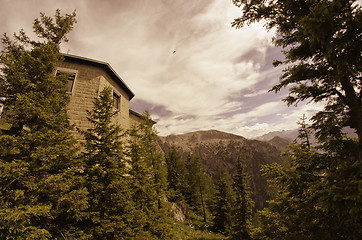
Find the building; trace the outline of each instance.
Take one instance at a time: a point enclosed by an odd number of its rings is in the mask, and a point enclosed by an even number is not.
[[[108,63],[77,56],[66,54],[64,54],[64,61],[57,67],[56,74],[69,74],[68,83],[68,92],[70,95],[70,101],[68,107],[68,113],[71,123],[75,123],[77,127],[83,130],[91,127],[87,119],[87,114],[86,110],[92,109],[94,98],[107,86],[113,88],[113,101],[115,109],[117,109],[118,113],[115,118],[115,120],[122,128],[127,129],[133,124],[141,121],[141,115],[129,109],[129,103],[135,95],[121,78]]]

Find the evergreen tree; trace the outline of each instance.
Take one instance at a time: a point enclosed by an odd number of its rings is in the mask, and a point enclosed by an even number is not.
[[[234,4],[242,8],[242,16],[233,22],[233,26],[238,27],[257,21],[265,21],[267,28],[276,28],[277,34],[274,40],[275,45],[284,49],[285,61],[275,61],[275,65],[283,64],[287,66],[284,71],[280,83],[271,89],[276,92],[280,91],[283,87],[291,86],[288,96],[284,99],[289,105],[296,104],[300,101],[307,100],[326,103],[324,110],[317,113],[313,118],[313,127],[316,131],[316,136],[329,151],[333,150],[333,144],[343,138],[342,128],[348,126],[355,130],[358,136],[358,144],[355,150],[359,153],[357,157],[362,162],[362,116],[361,85],[362,57],[361,53],[362,47],[362,12],[361,7],[356,0],[324,0],[320,1],[292,0],[271,0],[261,1],[233,0]]]
[[[199,155],[197,154],[193,154],[189,156],[188,161],[186,166],[188,171],[187,176],[187,191],[186,189],[187,200],[191,207],[195,210],[199,212],[203,215],[204,222],[207,222],[207,216],[206,212],[207,206],[206,204],[210,197],[211,186],[212,184],[210,176],[206,173],[206,168],[203,164]]]
[[[275,200],[271,201],[269,207],[262,212],[262,227],[258,239],[358,239],[361,234],[361,226],[359,221],[361,197],[360,190],[361,176],[362,143],[361,70],[362,64],[361,49],[362,45],[361,30],[362,9],[356,1],[340,0],[326,1],[293,1],[256,1],[234,0],[235,4],[243,9],[243,16],[235,20],[233,26],[240,27],[246,23],[264,20],[268,28],[277,28],[276,46],[284,47],[285,61],[276,61],[275,65],[283,64],[287,65],[280,83],[271,89],[277,92],[290,85],[289,95],[284,100],[290,105],[308,99],[315,102],[326,102],[325,108],[312,117],[312,128],[319,145],[316,149],[308,145],[307,132],[301,131],[302,143],[293,145],[287,155],[292,163],[290,169],[277,165],[267,166],[264,171],[269,175],[277,190]],[[351,127],[358,135],[357,139],[348,139],[342,131],[345,126]]]
[[[168,182],[169,194],[171,197],[170,201],[175,201],[184,198],[183,193],[184,195],[186,180],[185,181],[186,172],[186,168],[184,163],[181,158],[181,156],[179,152],[176,147],[174,145],[166,152],[165,156],[167,168],[167,178]]]
[[[59,52],[61,42],[66,40],[66,36],[72,29],[75,22],[75,13],[62,15],[57,9],[54,19],[42,13],[40,19],[34,19],[34,33],[44,41],[32,40],[22,31],[11,40],[5,33],[2,39],[4,48],[1,52],[0,59],[0,91],[2,95],[5,114],[1,115],[11,126],[11,130],[2,132],[0,138],[0,239],[57,239],[72,238],[83,239],[88,235],[79,229],[79,221],[84,218],[84,210],[87,206],[83,175],[80,170],[81,164],[76,158],[76,143],[72,136],[71,129],[66,110],[69,97],[66,92],[66,77],[58,77],[54,75],[56,67],[62,60],[62,56]]]
[[[151,238],[168,239],[172,239],[167,223],[168,211],[165,201],[167,186],[167,171],[164,157],[158,149],[156,143],[157,139],[157,135],[153,125],[154,124],[147,111],[143,115],[143,121],[131,128],[130,133],[129,149],[130,165],[130,175],[132,179],[132,189],[133,199],[136,204],[136,208],[141,212],[137,217],[139,231],[137,237],[147,239]]]
[[[232,186],[232,181],[231,177],[225,168],[221,167],[217,173],[215,187],[216,185],[216,192],[214,198],[213,215],[214,213],[213,224],[213,229],[226,235],[231,235],[232,231],[232,225],[233,221],[232,217],[233,209],[233,204],[235,200],[235,197]]]
[[[359,189],[359,185],[361,182],[361,165],[356,160],[356,153],[350,151],[350,146],[356,145],[351,141],[343,141],[335,146],[338,150],[338,154],[332,153],[321,152],[314,148],[308,148],[302,139],[302,143],[291,145],[287,155],[291,162],[290,169],[277,164],[264,166],[263,170],[265,175],[269,176],[276,190],[276,195],[267,208],[260,212],[260,218],[262,223],[261,228],[257,229],[255,236],[258,239],[358,239],[361,233],[361,225],[358,219],[361,214],[361,208],[358,206],[362,199]]]
[[[307,125],[306,121],[307,119],[303,113],[303,118],[302,116],[301,121],[297,122],[298,123],[300,127],[298,131],[298,134],[297,139],[301,141],[300,145],[303,146],[309,150],[311,150],[311,141],[312,131]]]
[[[233,205],[233,228],[232,235],[234,239],[251,239],[250,230],[251,226],[252,212],[253,203],[250,197],[250,191],[246,184],[246,179],[247,177],[244,164],[241,157],[239,155],[237,162],[237,172],[233,179],[233,187],[235,195],[235,201]]]
[[[84,224],[86,227],[87,232],[91,233],[93,239],[114,239],[129,238],[133,236],[133,215],[137,214],[134,209],[134,205],[132,201],[130,188],[129,184],[130,180],[127,175],[126,162],[124,155],[124,133],[120,127],[114,122],[114,118],[118,113],[113,107],[112,92],[112,88],[106,87],[100,93],[99,97],[94,99],[94,106],[91,111],[87,111],[89,120],[93,127],[81,132],[85,139],[85,151],[83,155],[85,164],[86,187],[89,193],[89,206],[88,210],[89,218]]]

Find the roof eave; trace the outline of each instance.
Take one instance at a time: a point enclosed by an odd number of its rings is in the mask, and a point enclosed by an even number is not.
[[[117,82],[126,92],[129,96],[129,100],[131,100],[135,95],[132,91],[122,79],[108,63],[96,60],[78,56],[69,54],[61,54],[63,55],[65,59],[70,59],[74,61],[78,61],[78,62],[91,64],[102,67],[110,76],[116,80],[116,84]]]
[[[141,119],[145,118],[144,117],[143,115],[138,113],[133,110],[129,109],[129,113],[132,114]],[[151,119],[152,125],[156,124],[157,122]]]

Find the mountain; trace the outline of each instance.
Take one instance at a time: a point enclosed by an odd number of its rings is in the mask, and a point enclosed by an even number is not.
[[[255,138],[256,140],[265,141],[269,141],[273,139],[274,137],[278,137],[291,141],[295,140],[298,135],[298,129],[293,129],[295,130],[288,130],[276,131],[270,132],[261,136]]]
[[[288,130],[276,131],[270,132],[261,136],[254,138],[256,140],[265,141],[270,143],[274,141],[279,141],[277,140],[273,140],[275,137],[283,139],[288,141],[290,142],[295,141],[298,135],[298,129],[293,129],[295,130]],[[348,137],[357,137],[357,135],[355,132],[355,130],[348,127],[346,127],[342,129],[343,132],[347,134]],[[312,143],[316,143],[316,139],[312,136],[310,140],[311,140]]]
[[[204,164],[207,166],[208,172],[213,178],[218,168],[223,167],[227,169],[231,175],[235,174],[235,168],[237,159],[240,154],[245,162],[247,172],[250,177],[247,182],[253,192],[252,197],[255,203],[255,209],[262,209],[270,198],[266,180],[262,175],[260,169],[262,165],[272,163],[279,163],[283,164],[283,160],[280,155],[281,151],[276,147],[266,142],[255,140],[249,140],[244,137],[215,130],[201,131],[178,135],[172,135],[158,138],[158,143],[163,151],[167,152],[172,145],[176,146],[180,152],[184,161],[186,161],[188,155],[192,153],[199,154]]]
[[[275,136],[275,137],[268,141],[267,142],[271,145],[277,148],[279,151],[284,152],[287,150],[287,145],[291,143],[292,141],[288,139],[277,136]]]

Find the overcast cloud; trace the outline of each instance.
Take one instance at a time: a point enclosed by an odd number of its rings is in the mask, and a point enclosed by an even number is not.
[[[304,105],[288,108],[281,100],[288,91],[275,94],[267,91],[278,82],[282,69],[272,67],[272,60],[282,58],[281,50],[273,47],[271,40],[274,33],[266,31],[259,23],[240,29],[231,28],[231,21],[240,15],[240,10],[232,4],[231,0],[64,0],[0,0],[1,6],[0,23],[0,32],[11,34],[23,28],[30,36],[32,31],[32,21],[42,12],[52,16],[58,7],[64,13],[69,13],[76,9],[78,22],[69,37],[70,42],[62,46],[62,51],[72,54],[107,62],[114,68],[136,95],[131,102],[131,109],[141,112],[148,109],[153,119],[158,122],[156,126],[161,135],[184,133],[197,130],[215,129],[240,135],[250,138],[272,131],[286,130],[296,128],[296,123],[305,113],[309,117],[319,106]]]

